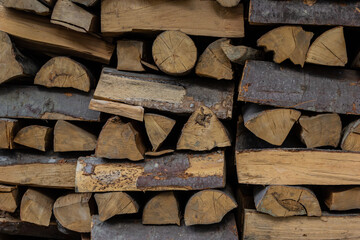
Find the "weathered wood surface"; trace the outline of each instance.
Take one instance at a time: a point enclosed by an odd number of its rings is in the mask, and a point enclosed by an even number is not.
[[[283,66],[275,63],[260,61],[248,61],[245,66],[242,78],[239,87],[239,93],[238,100],[281,107],[293,108],[321,112],[334,112],[342,114],[360,114],[360,98],[359,94],[360,89],[359,80],[359,71],[343,69],[335,69],[313,66],[306,66],[302,69],[297,67]]]
[[[70,0],[73,2],[78,3],[85,6],[90,7],[94,5],[99,1],[97,0]]]
[[[343,150],[352,151],[360,151],[360,140],[359,142],[360,136],[360,119],[357,120],[352,122],[345,127],[343,131],[343,134],[341,142],[341,147]]]
[[[72,91],[66,91],[59,89],[49,89],[33,86],[6,86],[4,85],[0,87],[0,103],[0,117],[23,118],[45,119],[50,120],[71,120],[94,121],[100,121],[100,113],[92,110],[88,110],[88,106],[93,94],[93,90],[89,93],[84,93]]]
[[[360,177],[358,171],[360,167],[360,153],[325,150],[293,149],[254,149],[252,150],[236,151],[236,157],[237,173],[239,183],[250,184],[273,185],[356,185],[360,184]]]
[[[50,15],[51,11],[48,6],[41,1],[37,0],[3,0],[3,6],[4,6],[8,8],[13,8],[15,9],[29,12],[44,16],[49,15]]]
[[[14,139],[20,127],[19,124],[18,120],[14,119],[0,118],[0,149],[13,149],[15,148]]]
[[[34,50],[36,50],[63,55],[66,54],[104,63],[109,63],[115,46],[106,42],[99,38],[88,34],[80,33],[63,28],[63,27],[52,24],[45,18],[22,12],[6,8],[0,5],[0,31],[4,31],[13,36],[21,39],[23,41],[18,41],[17,43]]]
[[[19,193],[17,186],[12,186],[0,185],[0,210],[2,211],[11,212],[15,212],[16,208],[17,209],[19,202],[18,191]]]
[[[74,188],[75,178],[76,158],[57,155],[52,153],[40,154],[0,150],[0,182],[5,183],[19,185],[29,185],[41,187],[60,188]]]
[[[325,214],[321,217],[316,217],[298,216],[286,218],[275,218],[271,216],[257,212],[254,210],[245,209],[245,213],[244,224],[243,239],[250,240],[250,239],[263,240],[291,240],[295,239],[328,240],[339,239],[337,240],[360,239],[360,232],[359,228],[360,220],[360,215],[356,214],[340,215],[342,214],[336,215]]]
[[[52,128],[44,126],[38,125],[31,125],[21,129],[16,135],[14,139],[14,142],[21,145],[42,151],[44,152],[50,148],[52,140]]]
[[[117,57],[117,67],[115,67],[119,70],[130,71],[145,71],[144,67],[142,66],[141,62],[144,52],[144,43],[143,41],[131,40],[118,40],[117,43],[117,51],[116,49]]]
[[[153,149],[151,150],[155,151],[159,150],[158,149],[162,144],[168,136],[173,128],[176,122],[176,120],[167,117],[162,115],[150,113],[148,113],[144,115],[145,126],[148,137],[152,145]]]
[[[97,215],[93,215],[91,236],[93,240],[114,239],[119,239],[136,240],[140,239],[147,240],[170,239],[175,240],[181,240],[185,239],[190,240],[216,240],[220,239],[233,240],[238,240],[238,233],[234,216],[233,214],[228,214],[222,222],[212,226],[199,226],[187,227],[183,225],[180,227],[176,225],[153,226],[151,225],[142,225],[140,220],[129,220],[111,219],[103,223],[99,220]]]
[[[226,7],[233,7],[237,6],[240,2],[242,0],[217,0],[217,1],[221,6]]]
[[[167,30],[179,30],[187,34],[194,35],[220,37],[244,37],[244,26],[243,5],[241,4],[233,8],[225,8],[221,6],[215,1],[205,1],[197,0],[179,1],[173,0],[169,1],[157,0],[104,0],[101,6],[101,30],[103,34],[114,35],[118,35],[125,32],[152,31],[156,30],[160,31]]]
[[[323,189],[325,197],[324,201],[329,210],[334,211],[343,211],[355,209],[360,209],[360,187],[331,187],[327,189]]]
[[[197,154],[176,153],[155,158],[145,158],[145,162],[138,162],[134,163],[121,161],[107,160],[93,157],[79,158],[76,169],[76,190],[79,192],[95,192],[118,191],[143,191],[186,190],[199,190],[211,188],[222,188],[225,184],[225,160],[223,150],[209,153]]]
[[[357,0],[353,1],[346,1],[346,4],[343,0],[325,1],[316,1],[312,4],[308,4],[307,1],[299,0],[285,1],[263,0],[250,0],[249,20],[250,24],[290,24],[313,25],[328,25],[356,27],[360,26],[359,12],[355,9],[360,8],[360,1]]]
[[[127,104],[136,105],[152,109],[176,113],[189,114],[196,110],[199,106],[204,105],[212,110],[216,114],[218,118],[224,119],[228,119],[232,117],[232,111],[234,88],[234,83],[230,81],[226,82],[208,81],[204,81],[204,79],[176,78],[166,76],[150,74],[144,74],[124,72],[109,68],[104,68],[100,77],[100,79],[94,94],[95,98],[122,102]]]

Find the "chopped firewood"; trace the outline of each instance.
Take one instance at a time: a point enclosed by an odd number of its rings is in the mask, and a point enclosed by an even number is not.
[[[122,122],[118,116],[108,119],[108,120],[102,129],[97,142],[95,155],[98,157],[102,157],[112,159],[128,159],[134,161],[138,161],[144,159],[144,154],[146,150],[140,133],[136,130],[131,122],[125,123]]]
[[[337,147],[340,141],[341,136],[342,126],[341,120],[338,114],[335,113],[331,114],[320,114],[311,117],[307,116],[300,116],[299,123],[301,127],[300,136],[301,140],[305,143],[307,148],[312,148],[317,147],[328,146]]]
[[[158,67],[156,65],[143,60],[139,61],[141,62],[141,64],[151,70],[156,71],[160,71]]]
[[[54,151],[57,152],[85,151],[93,151],[96,146],[97,138],[94,134],[90,133],[79,127],[68,122],[62,120],[58,120],[54,128]]]
[[[37,190],[33,189],[28,189],[23,196],[21,201],[20,210],[20,215],[21,221],[33,223],[39,225],[45,226],[49,226],[52,214],[52,210],[54,202],[54,199],[53,199],[47,195],[42,191]]]
[[[360,187],[333,187],[329,189],[325,189],[325,200],[324,200],[326,205],[331,211],[335,210],[336,211],[343,211],[355,209],[360,209]]]
[[[300,64],[303,68],[305,61],[307,52],[309,48],[310,42],[314,34],[311,32],[307,32],[303,30],[301,26],[283,26],[274,29],[270,31],[257,40],[257,45],[265,47],[265,51],[274,51],[274,62],[280,63],[289,58],[294,64]]]
[[[40,15],[47,16],[45,15],[50,15],[51,11],[50,11],[49,7],[42,3],[42,1],[36,0],[4,0],[2,5],[8,8],[13,8],[19,10],[25,11],[33,13]]]
[[[158,149],[170,133],[174,126],[176,122],[176,121],[163,115],[155,114],[148,113],[144,115],[145,126],[147,134],[151,143],[153,147],[153,151],[157,151]]]
[[[228,41],[224,41],[222,42],[221,43],[221,48],[229,60],[232,62],[243,65],[245,64],[246,60],[259,60],[263,59],[263,55],[261,51],[250,47],[244,46],[237,46],[231,45]]]
[[[213,189],[211,190],[204,190],[197,193],[192,196],[188,201],[186,205],[184,217],[185,222],[186,226],[196,225],[201,224],[210,224],[219,223],[228,212],[237,207],[237,204],[231,193],[228,191],[222,191]]]
[[[144,50],[144,42],[142,41],[130,40],[118,40],[117,43],[117,69],[119,70],[130,71],[145,71],[145,70],[142,65],[141,61],[143,56]]]
[[[309,49],[306,58],[306,62],[311,63],[330,66],[345,66],[348,60],[347,57],[346,43],[345,40],[342,26],[336,27],[329,30],[320,35],[312,44]]]
[[[50,7],[53,7],[55,5],[56,1],[57,0],[39,0],[42,2],[46,5]]]
[[[12,119],[0,118],[0,149],[14,149],[14,139],[17,132],[19,128],[19,125],[18,120]]]
[[[142,218],[142,224],[162,225],[171,224],[176,224],[180,226],[180,219],[179,204],[173,192],[166,192],[158,194],[147,202],[144,208]]]
[[[44,151],[48,150],[51,145],[52,139],[52,128],[44,126],[35,125],[31,125],[21,129],[16,135],[14,142],[21,145],[32,148],[42,151]]]
[[[284,217],[300,215],[315,216],[321,216],[321,209],[318,201],[315,194],[309,189],[304,187],[292,186],[274,186],[261,187],[255,188],[254,195],[255,206],[257,211],[265,213],[275,217]]]
[[[15,186],[10,186],[0,185],[0,210],[13,213],[17,209],[18,205],[18,188]]]
[[[231,142],[226,129],[213,112],[209,108],[202,106],[197,109],[190,117],[187,122],[184,126],[177,144],[177,149],[180,150],[187,149],[197,151],[201,151],[210,150],[216,147],[226,147],[231,146]]]
[[[239,4],[241,0],[217,0],[217,1],[221,6],[226,7],[235,7]]]
[[[87,7],[90,7],[94,5],[99,1],[97,0],[70,0],[73,2],[78,3]]]
[[[57,220],[61,225],[67,229],[77,232],[84,233],[91,231],[91,217],[90,208],[88,203],[91,197],[92,193],[74,193],[72,194],[68,194],[64,196],[58,198],[55,202],[53,208],[54,215]]]
[[[150,152],[150,151],[145,153],[145,156],[152,156],[154,157],[163,155],[171,153],[175,152],[174,151],[173,149],[164,149],[166,150],[162,150],[155,152]]]
[[[228,44],[230,43],[230,40],[223,38],[217,40],[209,45],[201,55],[199,58],[195,71],[198,76],[205,77],[214,78],[220,80],[220,79],[231,80],[233,79],[233,72],[231,63],[229,59],[225,54],[220,45],[224,42]]]
[[[160,70],[170,75],[176,75],[174,76],[184,75],[190,72],[194,68],[197,58],[197,49],[194,43],[191,38],[182,32],[178,31],[166,31],[158,35],[153,44],[152,49],[152,54],[154,61]]]
[[[352,151],[360,151],[360,119],[359,119],[355,121],[354,121],[344,128],[343,133],[343,135],[341,143],[341,147],[343,150]]]
[[[67,57],[54,57],[48,61],[45,65],[43,65],[37,74],[34,80],[34,84],[40,85],[48,87],[73,88],[77,89],[82,91],[89,92],[91,86],[94,81],[92,74],[87,70],[85,66]]]

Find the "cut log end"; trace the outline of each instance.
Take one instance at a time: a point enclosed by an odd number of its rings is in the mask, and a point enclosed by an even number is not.
[[[145,126],[147,134],[151,143],[153,147],[153,151],[156,151],[161,145],[170,133],[174,126],[176,122],[176,121],[167,117],[161,115],[148,113],[144,115]]]
[[[52,128],[44,126],[35,125],[31,125],[21,129],[17,134],[14,140],[15,143],[28,147],[39,150],[44,152],[49,149],[52,139]]]
[[[35,0],[3,0],[3,6],[7,7],[8,8],[13,8],[15,9],[33,13],[44,16],[50,15],[51,12],[48,6],[44,5],[41,1]]]
[[[351,123],[344,129],[341,143],[341,147],[343,150],[352,151],[360,151],[360,119]]]
[[[15,186],[10,186],[0,185],[0,210],[13,213],[17,209],[18,205],[18,188]]]
[[[217,1],[221,6],[226,7],[235,7],[239,4],[241,0],[217,0]]]
[[[19,125],[18,120],[2,118],[0,118],[0,149],[11,149],[15,148],[14,142],[14,138],[19,128]]]
[[[118,59],[117,68],[118,70],[131,71],[145,71],[144,67],[143,67],[141,62],[143,54],[143,52],[144,42],[140,41],[130,40],[121,40],[117,41],[117,61]]]
[[[245,64],[246,60],[260,60],[264,57],[261,51],[250,47],[244,46],[237,46],[231,45],[228,41],[224,41],[222,42],[221,43],[221,48],[229,60],[232,62],[243,65]]]
[[[332,211],[345,211],[355,209],[360,209],[360,188],[358,187],[353,187],[349,188],[343,188],[335,189],[337,188],[329,189],[325,190],[325,203],[328,208]]]

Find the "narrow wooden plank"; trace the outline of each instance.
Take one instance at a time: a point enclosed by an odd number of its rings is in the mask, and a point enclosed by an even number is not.
[[[42,87],[32,86],[6,86],[4,85],[0,87],[0,113],[0,117],[19,118],[50,119],[48,120],[71,120],[94,121],[100,121],[100,113],[95,111],[89,110],[88,107],[90,101],[93,95],[93,90],[89,93],[60,89],[47,89]]]
[[[358,27],[360,26],[359,10],[360,8],[360,1],[357,0],[353,1],[346,1],[346,4],[343,0],[323,1],[307,1],[299,0],[285,1],[263,0],[251,0],[249,10],[249,20],[250,24],[290,24],[313,25],[328,25]]]
[[[77,192],[96,192],[119,191],[146,191],[185,190],[197,190],[213,188],[222,188],[225,184],[225,160],[224,151],[216,151],[216,152],[197,154],[178,153],[152,158],[145,158],[145,162],[129,162],[109,160],[93,157],[79,158],[76,169],[76,178],[75,183]]]
[[[360,115],[360,90],[359,77],[360,71],[344,69],[328,68],[316,66],[306,66],[302,69],[295,66],[285,66],[270,62],[260,61],[248,61],[245,65],[242,78],[239,87],[239,93],[238,100],[281,107],[293,108],[319,112],[334,112],[342,114],[353,114]]]
[[[100,79],[94,94],[94,98],[115,101],[133,105],[138,105],[147,108],[176,113],[189,114],[193,112],[200,106],[204,105],[212,110],[216,114],[218,118],[224,119],[228,119],[232,117],[233,98],[234,90],[234,84],[232,81],[222,82],[196,78],[177,78],[161,75],[147,74],[124,72],[109,68],[104,68],[100,77]]]

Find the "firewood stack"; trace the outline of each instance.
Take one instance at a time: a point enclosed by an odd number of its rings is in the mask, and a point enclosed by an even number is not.
[[[344,1],[204,0],[0,0],[0,233],[18,239],[29,237],[55,239],[284,239],[360,239],[358,227],[360,216],[355,211],[360,208],[360,139],[360,71],[360,61],[358,29],[360,25],[360,1]]]

